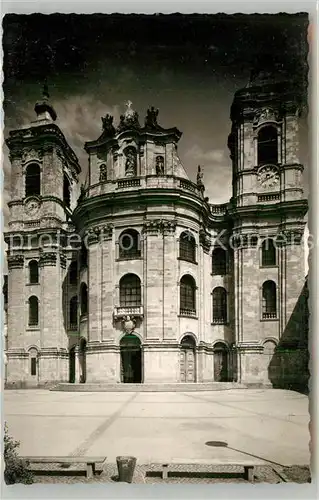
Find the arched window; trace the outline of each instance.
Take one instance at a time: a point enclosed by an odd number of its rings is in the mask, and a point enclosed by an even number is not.
[[[275,266],[276,264],[276,248],[273,239],[269,238],[266,238],[262,243],[262,266],[268,267],[271,266]]]
[[[140,245],[140,235],[136,230],[132,229],[127,229],[122,232],[119,238],[119,257],[123,259],[129,259],[140,258],[141,254]]]
[[[275,282],[269,280],[264,282],[262,288],[262,315],[263,319],[272,319],[277,317],[276,291],[276,286]]]
[[[36,376],[37,374],[37,366],[38,356],[38,352],[36,348],[30,348],[29,350],[30,368],[30,372],[31,376]]]
[[[77,283],[78,272],[78,268],[77,261],[72,261],[69,268],[69,283],[72,285],[76,285]]]
[[[26,168],[25,181],[25,193],[26,197],[34,195],[40,195],[40,168],[38,164],[32,163]]]
[[[225,275],[227,272],[227,255],[225,250],[221,248],[215,248],[212,253],[212,274],[215,275]]]
[[[190,231],[185,231],[180,235],[179,246],[179,255],[180,259],[192,262],[195,262],[196,258],[196,244],[194,236],[192,235]]]
[[[189,275],[185,275],[181,278],[180,285],[180,314],[192,316],[196,314],[196,285],[195,281],[193,277]]]
[[[273,125],[268,125],[261,128],[258,133],[258,165],[267,164],[278,164],[278,137],[277,130]]]
[[[84,283],[82,283],[80,289],[80,293],[81,315],[86,315],[88,310],[88,296],[87,285]]]
[[[33,260],[29,262],[29,283],[32,284],[38,284],[39,280],[39,271],[38,262],[35,260]]]
[[[120,283],[120,306],[124,307],[141,306],[141,283],[139,277],[134,274],[127,274],[121,278]]]
[[[31,296],[29,299],[29,323],[28,321],[29,326],[37,326],[39,321],[39,317],[38,298],[35,296]]]
[[[70,182],[66,174],[64,174],[63,179],[63,200],[65,204],[68,208],[70,208],[71,200],[70,186]]]
[[[78,306],[77,296],[73,296],[70,301],[69,310],[69,321],[71,329],[77,326],[77,304]]]
[[[227,322],[227,294],[226,290],[222,287],[216,287],[213,291],[213,323],[216,323],[223,324]]]

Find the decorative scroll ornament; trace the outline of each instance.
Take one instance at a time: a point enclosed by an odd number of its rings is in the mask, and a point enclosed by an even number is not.
[[[43,152],[40,150],[33,149],[31,148],[26,148],[28,149],[24,149],[22,155],[22,162],[23,164],[28,162],[35,161],[41,161],[43,157]]]
[[[54,252],[46,252],[42,254],[41,255],[39,261],[40,266],[55,266],[57,262],[57,254]]]
[[[10,269],[23,268],[24,264],[24,256],[22,255],[8,255],[7,260],[8,264],[8,268]]]
[[[126,333],[130,333],[134,331],[136,324],[136,323],[133,317],[128,315],[124,317],[122,321],[123,328]]]
[[[172,234],[174,233],[176,229],[176,225],[177,225],[175,221],[171,220],[155,219],[157,220],[146,221],[144,224],[143,228],[143,232],[147,234],[157,234],[161,233],[166,234]]]
[[[260,109],[256,112],[254,121],[254,125],[259,125],[266,122],[273,121],[278,121],[279,117],[279,113],[271,108],[267,107],[267,108]]]
[[[301,243],[303,239],[303,232],[299,230],[283,230],[281,234],[281,239],[279,236],[278,238],[282,245],[283,244],[292,245],[297,244],[297,245],[301,244]]]
[[[112,238],[113,230],[113,225],[111,224],[107,224],[102,226],[98,226],[88,229],[85,233],[84,237],[85,241],[88,245],[97,243],[104,240],[110,239]]]
[[[209,252],[211,245],[211,240],[210,235],[205,232],[205,230],[201,229],[199,232],[199,241],[205,252]]]

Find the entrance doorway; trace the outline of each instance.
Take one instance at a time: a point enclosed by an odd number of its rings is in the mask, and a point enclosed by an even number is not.
[[[121,383],[142,383],[142,354],[141,343],[139,339],[136,335],[132,334],[127,334],[121,339],[120,344],[121,372]]]
[[[86,381],[86,341],[83,337],[80,341],[79,352],[79,357],[80,375],[80,383],[85,383]]]
[[[218,342],[214,347],[214,381],[221,382],[226,382],[228,379],[228,350],[226,345],[222,342]]]
[[[196,380],[195,354],[196,350],[196,346],[195,341],[193,337],[188,335],[183,338],[181,342],[180,353],[180,382],[195,382]]]
[[[69,383],[74,383],[75,381],[75,365],[76,367],[75,360],[75,346],[69,350]]]

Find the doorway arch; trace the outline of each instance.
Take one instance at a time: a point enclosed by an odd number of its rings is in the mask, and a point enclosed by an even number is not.
[[[213,350],[214,356],[214,381],[219,382],[224,382],[228,381],[228,349],[226,344],[222,342],[217,342],[214,346]]]
[[[69,351],[69,383],[75,383],[76,367],[75,347],[76,346],[73,346]]]
[[[120,344],[120,351],[121,373],[121,383],[142,383],[142,356],[141,341],[136,335],[132,334],[127,334],[121,339]]]
[[[196,381],[196,344],[193,336],[189,335],[185,335],[181,340],[180,349],[180,382],[189,382],[191,383]]]
[[[86,339],[82,338],[80,341],[79,348],[79,357],[80,377],[80,383],[85,383],[86,381],[86,350],[87,344]]]

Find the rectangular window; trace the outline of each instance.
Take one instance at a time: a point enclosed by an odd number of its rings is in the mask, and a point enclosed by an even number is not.
[[[36,375],[37,362],[37,358],[33,357],[31,359],[31,375],[34,376]]]

